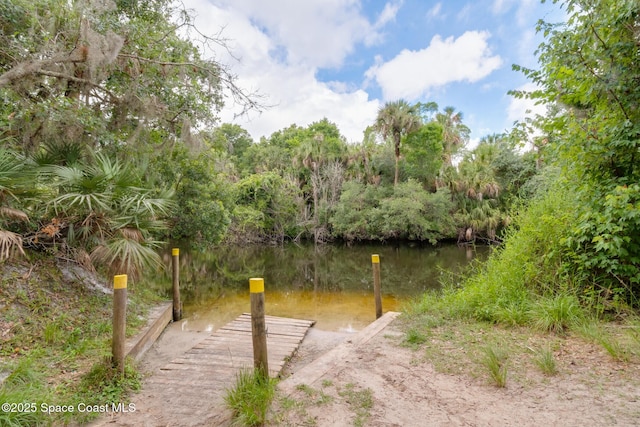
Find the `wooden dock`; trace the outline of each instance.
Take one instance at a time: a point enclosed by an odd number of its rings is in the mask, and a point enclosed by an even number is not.
[[[242,368],[253,367],[253,356],[251,322],[251,314],[245,313],[216,331],[209,337],[161,369],[166,375],[184,378],[183,383],[192,378],[199,384],[204,381],[208,381],[210,376],[215,382],[224,381],[228,378],[234,378],[237,371]],[[267,344],[270,376],[274,377],[278,375],[284,366],[286,359],[295,352],[309,329],[316,321],[302,320],[269,316],[265,316],[267,328]]]
[[[152,427],[169,425],[196,426],[205,425],[209,426],[228,425],[230,412],[224,405],[224,396],[226,391],[235,385],[236,375],[242,368],[253,368],[253,356],[251,322],[251,315],[245,313],[216,331],[192,348],[155,372],[144,381],[143,388],[139,394],[132,396],[132,401],[136,407],[134,412],[113,414],[92,426],[103,426],[115,425],[124,426],[148,426]],[[287,360],[297,349],[309,329],[316,321],[266,316],[268,359],[270,375],[274,377],[279,374]]]

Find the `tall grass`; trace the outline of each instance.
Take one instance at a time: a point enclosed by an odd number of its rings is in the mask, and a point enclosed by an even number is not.
[[[569,294],[563,294],[559,295],[540,298],[536,303],[532,305],[531,316],[534,326],[544,331],[563,333],[572,326],[579,324],[585,316],[582,308],[576,296]]]
[[[617,339],[602,328],[596,321],[582,324],[579,331],[584,337],[603,347],[608,354],[615,360],[621,362],[629,362],[631,355],[631,350],[625,346]]]
[[[508,369],[507,368],[507,361],[508,357],[506,352],[501,348],[497,346],[489,346],[484,349],[484,356],[481,363],[488,369],[490,377],[496,386],[502,388],[506,386]]]
[[[563,315],[562,310],[567,309],[565,314],[571,317],[576,314],[573,305],[574,298],[566,295],[566,275],[562,269],[560,243],[566,234],[575,213],[572,199],[563,194],[562,189],[553,189],[533,200],[529,206],[516,213],[512,227],[507,231],[504,245],[496,249],[486,262],[466,276],[460,277],[450,276],[439,294],[428,294],[410,308],[413,314],[426,313],[437,313],[448,318],[468,318],[513,326],[530,324],[537,315],[545,313],[552,317]],[[563,295],[558,301],[560,314],[537,306],[533,303],[542,295]],[[561,317],[557,323],[550,321],[549,328],[563,330],[573,321]]]
[[[225,401],[228,407],[233,411],[234,421],[234,425],[243,426],[259,426],[265,423],[269,406],[275,394],[275,389],[276,381],[263,374],[260,370],[252,370],[242,369],[236,376],[236,382],[234,386],[226,391],[225,397]]]
[[[49,400],[50,396],[44,384],[44,379],[42,375],[34,366],[33,360],[29,358],[25,358],[13,367],[12,373],[7,377],[0,387],[0,403],[4,403],[22,405],[26,403],[35,404],[35,412],[30,406],[28,410],[16,411],[0,411],[0,426],[15,427],[38,425],[44,425],[48,419],[40,410],[40,404]]]
[[[548,346],[547,348],[542,349],[536,353],[534,360],[535,363],[543,374],[550,376],[557,374],[558,372],[556,361],[553,352]]]

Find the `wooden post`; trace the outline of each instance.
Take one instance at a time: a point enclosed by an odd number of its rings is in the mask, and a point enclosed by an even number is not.
[[[113,322],[112,351],[112,361],[114,366],[118,369],[120,374],[124,375],[124,369],[125,341],[126,335],[126,316],[127,294],[127,275],[114,275]]]
[[[177,321],[181,320],[182,316],[182,308],[180,299],[179,280],[179,248],[172,248],[172,263],[173,303],[173,321]]]
[[[267,342],[265,317],[264,278],[250,278],[251,317],[254,363],[254,367],[259,370],[264,377],[269,377]]]
[[[380,277],[380,262],[378,253],[371,256],[372,260],[373,271],[374,289],[375,306],[376,314],[376,320],[382,316],[381,288]]]

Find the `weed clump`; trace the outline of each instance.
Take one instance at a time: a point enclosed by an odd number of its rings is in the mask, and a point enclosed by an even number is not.
[[[264,424],[267,418],[267,412],[271,402],[275,394],[276,381],[270,378],[259,370],[250,370],[244,369],[237,372],[235,385],[225,393],[225,401],[228,407],[233,411],[234,421],[234,425],[247,426],[259,426]]]

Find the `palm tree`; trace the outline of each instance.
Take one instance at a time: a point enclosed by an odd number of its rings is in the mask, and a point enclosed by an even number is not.
[[[375,127],[385,139],[392,138],[395,150],[395,167],[394,186],[398,184],[399,170],[400,146],[402,137],[419,129],[422,124],[418,109],[414,106],[409,105],[404,99],[392,102],[387,102],[378,112],[376,120]]]
[[[77,248],[78,255],[90,252],[90,258],[93,263],[106,266],[114,273],[126,273],[136,279],[143,268],[156,268],[161,265],[161,261],[154,249],[158,244],[152,238],[152,233],[165,231],[168,226],[162,219],[168,217],[172,207],[171,194],[167,192],[161,193],[140,186],[139,176],[132,166],[110,158],[103,154],[93,154],[88,161],[81,161],[72,166],[54,166],[43,167],[43,176],[57,188],[58,193],[50,200],[49,205],[55,216],[53,220],[69,246]]]
[[[23,247],[23,240],[21,235],[5,229],[6,221],[17,221],[28,222],[29,218],[25,212],[12,206],[11,202],[20,202],[16,194],[25,188],[28,181],[26,178],[24,160],[14,152],[0,148],[0,262],[10,258],[18,254],[24,255]]]
[[[462,112],[455,112],[455,107],[449,106],[444,108],[444,112],[436,114],[436,121],[442,125],[443,130],[444,161],[443,166],[444,168],[452,166],[452,157],[458,148],[465,145],[469,138],[470,130],[466,125],[462,123]]]

